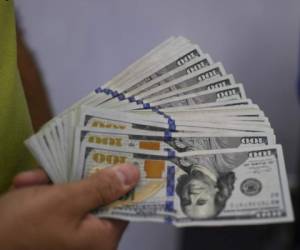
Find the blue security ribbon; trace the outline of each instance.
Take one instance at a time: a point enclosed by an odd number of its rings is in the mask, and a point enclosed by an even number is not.
[[[98,93],[96,94],[103,92],[103,89],[100,87],[99,87],[95,89],[95,93]]]
[[[176,124],[174,119],[170,118],[168,118],[169,130],[172,131],[176,131]]]
[[[117,96],[120,101],[125,100],[123,99],[127,99],[126,98],[124,94],[120,94]]]
[[[164,131],[164,140],[166,141],[170,141],[172,138],[172,132],[168,130]]]
[[[129,98],[128,96],[128,101],[131,102],[135,102],[136,100],[134,96],[130,96]]]
[[[166,194],[169,198],[173,199],[175,191],[175,166],[171,166],[173,165],[167,167],[167,181]],[[172,200],[167,199],[165,203],[165,211],[170,212],[174,212],[174,201]],[[169,224],[173,223],[172,222],[172,217],[170,216],[165,216],[165,222]]]
[[[172,197],[174,196],[175,184],[175,166],[168,166],[167,169],[167,196]]]
[[[149,103],[144,103],[143,106],[144,109],[150,109],[151,108]]]
[[[176,157],[176,151],[173,150],[169,148],[165,148],[167,149],[163,149],[167,152],[168,156],[166,157],[170,158],[172,158]]]
[[[104,91],[103,92],[108,95],[110,94],[111,90],[106,88],[102,90]]]
[[[172,201],[166,201],[165,204],[165,211],[171,212],[174,211],[174,202]]]
[[[111,93],[113,97],[117,97],[119,95],[118,91],[112,91]]]

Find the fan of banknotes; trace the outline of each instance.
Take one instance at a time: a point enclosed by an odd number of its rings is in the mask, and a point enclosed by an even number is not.
[[[116,164],[130,162],[138,168],[141,174],[141,179],[135,188],[116,202],[101,208],[95,212],[99,217],[123,219],[133,221],[149,221],[170,223],[179,226],[210,226],[279,223],[293,221],[293,214],[284,160],[281,146],[276,143],[275,136],[268,119],[256,104],[247,98],[242,84],[237,82],[232,74],[228,74],[220,62],[214,62],[212,58],[189,40],[180,36],[170,38],[153,49],[105,84],[99,87],[47,123],[34,135],[24,142],[39,163],[46,171],[54,183],[77,181]]]

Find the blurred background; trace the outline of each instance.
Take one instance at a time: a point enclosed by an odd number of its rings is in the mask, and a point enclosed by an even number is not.
[[[49,1],[31,0],[15,0],[19,26],[28,45],[38,65],[54,114],[59,113],[74,102],[111,78],[155,46],[172,35],[182,35],[199,44],[202,50],[210,54],[215,61],[222,61],[228,73],[233,73],[238,81],[244,84],[247,95],[264,110],[276,132],[278,142],[283,145],[289,178],[293,193],[295,207],[298,201],[297,196],[299,173],[300,108],[299,108],[297,86],[299,80],[300,41],[300,0],[226,0],[153,0],[149,1],[135,0],[53,0]],[[171,250],[188,249],[255,249],[297,249],[297,224],[255,227],[214,228],[181,230],[165,225],[147,223],[139,224],[131,223],[120,245],[120,250],[143,249]]]

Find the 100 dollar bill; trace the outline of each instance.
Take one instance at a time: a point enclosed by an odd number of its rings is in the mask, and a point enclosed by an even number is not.
[[[266,145],[275,144],[275,137],[273,134],[259,133],[247,133],[241,134],[231,133],[218,134],[210,133],[182,133],[174,132],[176,133],[156,131],[148,131],[135,129],[127,130],[95,129],[77,128],[75,145],[80,145],[85,142],[91,144],[109,146],[117,148],[123,148],[125,149],[130,148],[137,151],[142,150],[152,150],[162,152],[170,150],[174,151],[179,157],[181,153],[198,150],[206,150],[244,147]]]
[[[191,152],[186,157],[172,157],[155,153],[146,155],[141,149],[140,153],[129,151],[116,151],[104,146],[97,146],[86,144],[82,152],[79,166],[83,167],[78,170],[82,178],[115,164],[129,162],[134,163],[141,172],[141,180],[136,189],[118,201],[99,210],[98,216],[102,217],[140,221],[167,221],[178,226],[200,226],[223,225],[262,224],[293,221],[293,214],[281,147],[277,145],[249,148],[195,151]]]

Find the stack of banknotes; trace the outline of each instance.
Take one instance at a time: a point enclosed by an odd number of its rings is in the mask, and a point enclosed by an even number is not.
[[[24,142],[55,184],[76,181],[119,163],[132,163],[140,170],[141,178],[137,186],[125,196],[110,205],[100,208],[95,212],[99,217],[123,219],[133,221],[149,221],[170,223],[179,226],[211,226],[280,223],[293,221],[293,214],[282,148],[276,142],[274,132],[262,110],[247,97],[243,85],[235,80],[233,75],[227,73],[220,62],[216,62],[196,45],[184,37],[171,37],[150,51],[108,82],[86,96],[47,123],[34,135]]]

